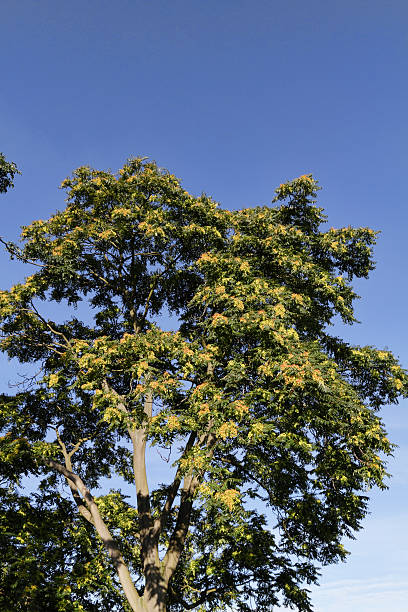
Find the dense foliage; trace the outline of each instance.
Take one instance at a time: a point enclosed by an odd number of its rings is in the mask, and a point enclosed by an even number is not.
[[[366,277],[371,269],[375,232],[367,228],[325,229],[323,210],[315,205],[317,182],[308,174],[278,187],[274,205],[234,211],[221,210],[208,196],[194,197],[184,190],[175,176],[142,159],[132,159],[116,174],[81,167],[62,184],[67,193],[67,206],[49,219],[36,221],[22,230],[22,246],[4,242],[9,253],[35,270],[21,283],[0,293],[1,351],[23,364],[35,364],[16,394],[2,396],[0,408],[2,477],[0,547],[3,560],[0,582],[0,601],[5,611],[169,610],[266,610],[282,601],[301,611],[312,610],[305,585],[317,581],[319,566],[345,559],[344,537],[354,535],[367,511],[367,489],[374,485],[384,488],[385,456],[393,450],[376,411],[408,391],[407,375],[389,351],[351,345],[328,332],[334,317],[354,323],[352,278]],[[149,467],[155,467],[158,458],[147,449],[153,445],[172,456],[163,469],[164,484],[148,490]],[[135,486],[135,499],[126,495]]]
[[[0,153],[0,193],[5,193],[10,188],[14,186],[13,182],[15,175],[20,173],[15,163],[7,161],[3,153]]]

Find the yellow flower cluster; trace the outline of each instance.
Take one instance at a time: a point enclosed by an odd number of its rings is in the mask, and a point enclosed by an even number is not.
[[[167,422],[168,427],[170,431],[176,430],[179,429],[180,423],[178,417],[174,415],[170,415]]]
[[[229,437],[233,438],[237,436],[238,434],[238,429],[236,425],[233,421],[228,421],[230,422],[223,423],[220,427],[218,431],[218,435],[224,440]]]
[[[227,506],[230,512],[234,507],[239,500],[240,494],[238,490],[232,489],[228,489],[224,491],[216,494],[217,499]]]

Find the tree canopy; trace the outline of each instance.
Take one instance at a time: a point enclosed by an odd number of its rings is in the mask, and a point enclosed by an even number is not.
[[[372,251],[377,233],[368,228],[326,228],[324,211],[314,204],[319,184],[308,174],[278,186],[272,206],[223,211],[209,196],[190,196],[175,176],[143,158],[130,159],[117,174],[81,167],[61,184],[67,193],[66,206],[47,220],[38,220],[22,229],[22,243],[3,242],[12,257],[26,263],[31,272],[24,281],[0,292],[1,351],[22,364],[32,364],[15,393],[1,395],[0,412],[1,505],[0,548],[3,560],[0,582],[0,601],[5,611],[39,610],[83,612],[117,610],[164,612],[268,609],[283,602],[300,611],[312,610],[306,586],[318,580],[319,566],[345,559],[344,538],[354,536],[367,512],[367,490],[374,485],[385,488],[385,459],[393,450],[377,410],[408,392],[408,376],[390,351],[352,345],[330,333],[330,325],[337,316],[346,324],[355,323],[353,279],[367,276],[373,268]],[[150,470],[161,453],[165,455],[162,483],[149,488]]]

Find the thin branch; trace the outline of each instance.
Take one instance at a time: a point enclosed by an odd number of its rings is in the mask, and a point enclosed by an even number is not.
[[[149,305],[155,289],[157,285],[159,278],[164,274],[165,270],[161,274],[155,275],[150,287],[150,291],[146,300],[143,315],[139,321],[136,320],[136,314],[132,305],[130,312],[131,317],[133,321],[133,326],[135,333],[139,333],[141,329],[141,323],[145,320],[148,313]]]
[[[146,301],[144,311],[142,316],[142,320],[144,320],[147,315],[150,302],[151,299],[154,291],[157,285],[157,283],[161,275],[158,276],[157,275],[151,285],[151,288]]]
[[[182,480],[181,468],[179,464],[174,480],[171,485],[164,505],[160,517],[154,521],[154,534],[159,535],[163,529],[172,507]],[[196,433],[192,432],[188,440],[185,448],[181,456],[179,461],[186,456],[194,445],[196,438]]]
[[[269,494],[269,492],[265,486],[266,483],[261,481],[257,478],[250,472],[243,467],[240,462],[233,457],[229,456],[228,458],[219,458],[222,462],[227,463],[246,474],[248,478],[253,480],[258,486],[264,490]],[[261,496],[260,499],[264,499]]]
[[[150,286],[150,290],[145,304],[144,312],[142,316],[140,321],[137,326],[136,333],[140,332],[140,327],[141,327],[140,323],[144,321],[147,315],[151,299],[156,288],[159,280],[170,268],[173,265],[177,262],[178,256],[177,258],[172,259],[166,264],[161,272],[155,274]]]
[[[37,381],[38,376],[45,370],[42,366],[34,375],[30,376],[23,374],[17,373],[17,375],[21,380],[16,383],[8,383],[9,388],[25,388],[27,389],[33,386]]]
[[[86,506],[78,491],[78,489],[73,481],[66,476],[66,479],[71,491],[72,495],[80,513],[86,520],[92,524],[94,524],[92,516],[90,512]],[[64,458],[66,469],[70,472],[72,472],[71,454],[67,452],[66,446],[61,438],[57,427],[54,428],[56,434],[57,440],[62,450]]]
[[[70,345],[70,342],[63,332],[60,332],[54,329],[46,319],[39,313],[37,309],[34,305],[32,301],[30,303],[33,310],[36,315],[48,328],[51,332],[62,337],[65,341],[67,345]],[[57,345],[60,346],[64,346],[62,345]]]
[[[186,537],[189,529],[194,498],[195,494],[204,474],[203,472],[198,476],[193,474],[192,469],[184,478],[181,494],[180,506],[175,527],[170,539],[167,551],[163,560],[162,565],[166,582],[168,583],[174,573],[182,553]],[[207,458],[211,457],[214,451],[214,447],[216,442],[216,436],[210,430],[201,436],[197,443],[198,447],[207,446]]]
[[[63,357],[64,353],[60,351],[53,347],[57,346],[66,349],[66,346],[56,342],[51,343],[53,344],[48,344],[44,342],[40,342],[36,339],[34,339],[36,348],[37,347],[43,347]],[[8,335],[0,333],[0,338],[15,338],[19,340],[24,338],[29,341],[33,339],[27,332],[20,332],[13,334]],[[22,309],[21,307],[20,311],[35,315],[35,313],[28,309]]]
[[[88,271],[91,275],[105,283],[105,284],[109,286],[111,283],[103,277],[98,274],[95,272],[91,270],[88,270]]]
[[[26,257],[22,253],[22,249],[18,247],[18,246],[6,241],[0,237],[0,241],[5,247],[12,257],[16,257],[25,263],[28,263],[42,268],[46,267],[46,264],[40,264],[33,261]]]
[[[49,344],[43,343],[38,343],[37,341],[36,346],[41,346],[60,356],[64,356],[65,354],[66,353],[57,350],[54,346],[58,346],[64,348],[65,348],[65,346],[58,343]]]
[[[177,598],[178,603],[182,605],[185,610],[191,610],[204,603],[209,595],[217,591],[217,587],[213,587],[200,592],[200,597],[194,602],[189,604],[180,596],[178,594],[174,589],[175,588],[170,587],[173,595]]]

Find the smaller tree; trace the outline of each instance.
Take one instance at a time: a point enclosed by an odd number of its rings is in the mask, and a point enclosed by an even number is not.
[[[7,162],[7,161],[3,153],[0,152],[0,193],[5,193],[8,189],[13,187],[14,185],[13,181],[16,174],[21,174],[14,162]]]
[[[0,470],[7,487],[2,494],[0,601],[7,610],[116,611],[163,612],[234,610],[265,610],[282,602],[304,612],[312,610],[305,584],[317,582],[319,566],[345,559],[344,536],[352,537],[367,512],[367,489],[374,485],[385,488],[385,457],[392,449],[377,411],[408,391],[408,377],[390,351],[354,346],[329,333],[333,317],[354,323],[352,278],[369,275],[376,232],[368,228],[321,228],[326,219],[315,203],[318,185],[309,174],[279,186],[273,206],[225,211],[205,195],[193,198],[173,175],[142,159],[132,159],[116,174],[81,167],[62,184],[68,193],[66,209],[22,229],[23,246],[4,243],[12,256],[35,267],[35,272],[9,290],[0,292],[1,350],[22,363],[34,363],[38,372],[15,395],[2,395],[0,407]],[[172,468],[164,471],[167,481],[152,490],[148,485],[150,444],[171,452]],[[107,477],[135,486],[135,502],[119,487],[95,496]],[[36,494],[22,496],[17,486],[24,474],[38,478]],[[177,319],[177,330],[165,329],[168,311]],[[55,316],[46,316],[43,303],[55,306]],[[55,524],[53,538],[44,528]],[[74,309],[81,304],[81,319]]]

